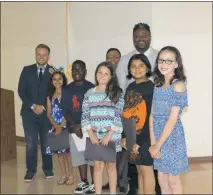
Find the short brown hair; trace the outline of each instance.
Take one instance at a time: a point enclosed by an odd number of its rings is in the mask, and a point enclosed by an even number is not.
[[[39,44],[36,48],[35,50],[37,50],[39,48],[44,48],[48,50],[48,51],[50,55],[50,49],[47,45],[43,44]]]

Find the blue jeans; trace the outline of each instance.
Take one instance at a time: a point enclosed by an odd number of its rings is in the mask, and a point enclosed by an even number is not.
[[[26,144],[26,159],[27,173],[31,173],[35,174],[37,171],[37,158],[38,150],[37,152],[38,144],[38,135],[40,139],[40,140],[42,159],[43,164],[42,168],[44,173],[47,174],[48,172],[52,172],[53,167],[52,160],[52,156],[46,154],[46,150],[47,144],[46,146],[47,134],[50,127],[50,124],[47,117],[45,112],[41,115],[37,115],[32,112],[29,112],[27,113],[22,114],[22,118],[25,136]]]

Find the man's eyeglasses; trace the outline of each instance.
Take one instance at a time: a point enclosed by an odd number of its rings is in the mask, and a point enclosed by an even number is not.
[[[170,65],[174,62],[176,62],[172,60],[168,60],[158,59],[158,64],[161,64],[165,62],[167,65]]]

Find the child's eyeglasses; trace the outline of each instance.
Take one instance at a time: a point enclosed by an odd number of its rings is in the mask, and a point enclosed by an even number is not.
[[[158,64],[161,64],[165,62],[167,65],[170,65],[174,62],[176,62],[172,60],[168,60],[158,59]]]

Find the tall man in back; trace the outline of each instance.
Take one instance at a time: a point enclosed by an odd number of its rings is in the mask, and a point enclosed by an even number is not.
[[[135,48],[133,51],[121,57],[120,61],[116,70],[116,74],[118,75],[118,79],[120,86],[123,89],[124,93],[127,87],[133,80],[128,80],[126,76],[128,75],[128,64],[131,57],[135,54],[141,54],[139,53],[146,55],[149,60],[152,67],[152,72],[154,69],[156,60],[158,53],[158,51],[150,46],[151,42],[151,33],[149,25],[144,23],[139,23],[134,26],[133,31],[133,41]],[[128,174],[131,179],[130,180],[130,190],[128,194],[129,194],[133,195],[137,193],[137,183],[138,185],[137,170],[134,164],[129,164],[129,169]],[[156,183],[156,194],[159,195],[161,194],[161,192],[159,184],[158,185],[157,171],[154,170]]]
[[[43,164],[42,168],[45,175],[47,179],[51,179],[53,177],[53,173],[52,156],[46,154],[46,142],[48,129],[50,124],[47,117],[46,108],[46,101],[48,94],[50,82],[51,71],[52,67],[48,63],[49,58],[50,54],[50,49],[47,45],[43,44],[39,44],[35,49],[35,53],[36,63],[32,65],[26,66],[22,70],[18,86],[18,93],[22,101],[21,113],[26,143],[26,163],[27,169],[26,174],[24,178],[25,181],[32,181],[37,171],[37,156],[38,134],[40,139],[42,159]]]

